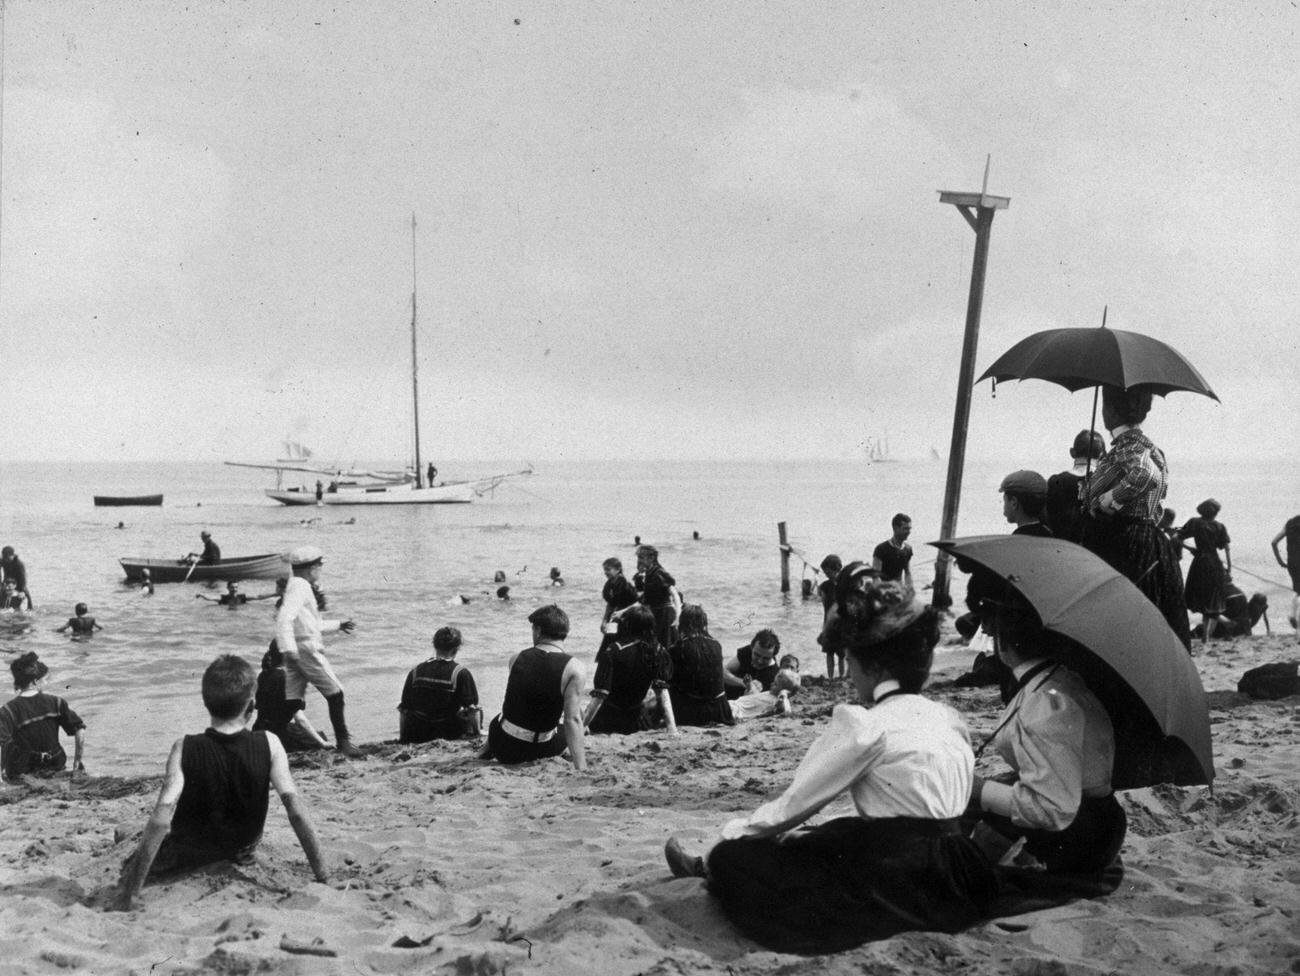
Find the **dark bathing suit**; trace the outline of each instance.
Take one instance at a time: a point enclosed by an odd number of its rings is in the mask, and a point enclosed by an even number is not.
[[[62,698],[43,693],[16,697],[0,708],[0,730],[8,740],[2,748],[4,775],[9,779],[28,774],[48,775],[66,768],[66,754],[60,744],[58,733],[60,727],[70,736],[86,725]]]
[[[403,690],[399,709],[402,713],[400,741],[404,743],[417,743],[440,739],[460,739],[465,732],[460,717],[461,709],[477,707],[478,696],[473,677],[467,669],[452,659],[442,659],[434,657],[423,662],[408,674]]]
[[[880,578],[885,581],[902,579],[904,572],[908,570],[913,553],[911,546],[905,542],[901,547],[896,548],[889,539],[878,545],[873,552],[873,558],[881,562]]]
[[[488,744],[491,755],[503,764],[513,764],[561,755],[565,748],[565,740],[558,727],[564,708],[563,673],[571,657],[566,653],[533,647],[520,652],[510,671],[501,714],[491,721],[488,732]]]
[[[637,603],[639,599],[636,589],[630,581],[621,573],[613,578],[606,581],[602,590],[602,598],[606,604],[606,614],[604,623],[608,621],[611,614],[625,609]],[[601,644],[601,650],[618,642],[615,634],[604,634]]]
[[[653,639],[647,641],[634,641],[598,651],[594,689],[609,692],[600,708],[590,722],[589,731],[598,734],[606,733],[629,734],[648,728],[649,724],[644,704],[647,693],[656,682],[666,683],[672,676],[673,666],[667,652]]]
[[[244,729],[232,734],[221,733],[209,728],[203,733],[183,738],[181,761],[184,784],[168,837],[164,840],[150,872],[151,876],[226,860],[247,861],[261,838],[268,808],[271,760],[267,733]]]
[[[673,633],[676,615],[671,602],[670,590],[675,584],[675,579],[661,566],[657,564],[645,573],[641,601],[654,615],[656,636],[662,646],[670,646],[673,641]]]
[[[677,725],[700,726],[715,723],[734,724],[734,718],[728,705],[725,690],[723,655],[720,644],[707,634],[691,634],[680,639],[669,651],[673,666],[673,674],[670,686],[670,696]]]
[[[748,645],[737,650],[737,658],[740,663],[739,677],[743,680],[750,677],[758,681],[763,691],[769,691],[780,669],[775,657],[768,666],[761,669],[755,669],[752,662],[752,646]],[[726,694],[729,699],[735,699],[744,694],[744,690],[740,688],[727,688]]]

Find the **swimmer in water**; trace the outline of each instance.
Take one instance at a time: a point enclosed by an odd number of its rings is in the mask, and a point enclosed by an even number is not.
[[[84,602],[76,604],[74,610],[75,616],[68,619],[67,623],[55,631],[61,633],[71,629],[73,635],[90,635],[96,630],[103,630],[102,626],[98,625],[94,617],[88,615],[88,606]]]

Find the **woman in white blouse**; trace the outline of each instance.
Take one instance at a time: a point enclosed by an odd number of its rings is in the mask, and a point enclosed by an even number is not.
[[[785,792],[747,816],[729,821],[705,857],[689,855],[674,837],[664,851],[675,876],[702,876],[732,922],[754,940],[778,952],[829,953],[908,930],[958,931],[985,917],[996,890],[991,865],[957,824],[972,790],[974,760],[965,723],[954,709],[921,696],[938,638],[938,613],[916,601],[911,590],[896,583],[872,583],[863,592],[850,579],[837,593],[825,627],[848,652],[849,676],[867,707],[846,704],[835,707],[829,728],[810,748]],[[856,812],[796,830],[845,791],[852,799]]]

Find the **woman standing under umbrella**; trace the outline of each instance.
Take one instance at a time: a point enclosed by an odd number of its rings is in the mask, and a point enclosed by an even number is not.
[[[1226,527],[1216,520],[1222,505],[1212,498],[1204,501],[1197,506],[1198,517],[1190,519],[1176,534],[1176,541],[1180,544],[1183,539],[1191,538],[1196,549],[1187,576],[1185,595],[1188,611],[1202,615],[1205,642],[1210,639],[1219,617],[1226,609],[1228,577],[1231,573],[1230,539]],[[1223,550],[1227,561],[1226,571],[1218,553],[1219,548]]]
[[[1083,491],[1086,519],[1083,543],[1135,583],[1160,611],[1185,647],[1190,648],[1191,640],[1181,572],[1174,546],[1158,527],[1167,486],[1167,466],[1164,454],[1140,429],[1151,407],[1152,394],[1147,391],[1106,386],[1102,387],[1102,417],[1112,439],[1110,448],[1099,460]]]

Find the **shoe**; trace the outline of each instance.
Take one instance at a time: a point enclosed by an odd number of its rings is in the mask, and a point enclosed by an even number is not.
[[[678,878],[689,877],[707,877],[703,857],[687,855],[677,838],[671,837],[665,845],[665,858],[673,876]]]
[[[337,751],[346,758],[351,759],[356,759],[363,758],[364,754],[360,749],[353,745],[349,739],[342,738],[337,741]]]

